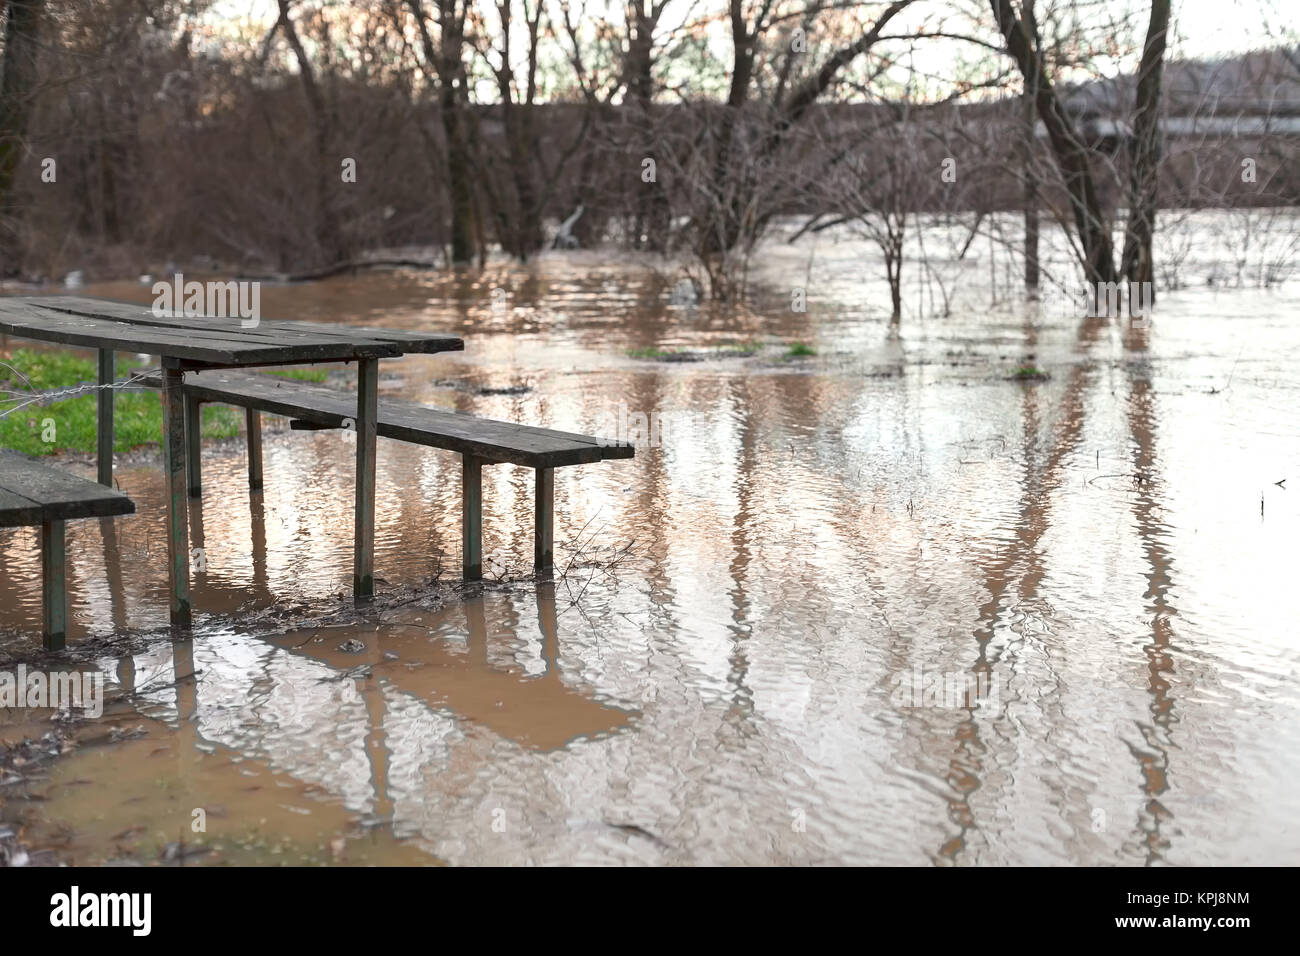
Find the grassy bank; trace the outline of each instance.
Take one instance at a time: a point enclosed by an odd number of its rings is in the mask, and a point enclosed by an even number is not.
[[[34,401],[24,404],[36,392],[53,389],[68,389],[96,383],[97,372],[94,360],[68,351],[19,349],[0,359],[0,448],[17,450],[29,455],[46,455],[61,452],[93,452],[96,447],[97,400],[95,387],[46,404]],[[142,445],[159,445],[162,426],[161,404],[156,392],[116,391],[114,404],[115,452],[125,452]],[[243,412],[223,405],[207,405],[202,408],[203,438],[212,440],[236,436]],[[313,381],[324,381],[327,372],[320,369],[287,369],[280,374]],[[117,361],[116,378],[120,381],[138,369],[148,367],[132,358],[122,358]]]

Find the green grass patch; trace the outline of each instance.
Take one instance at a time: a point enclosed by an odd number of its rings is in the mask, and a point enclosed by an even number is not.
[[[660,361],[700,361],[713,357],[750,357],[761,351],[763,347],[762,342],[749,341],[705,348],[660,348],[654,347],[630,349],[625,352],[628,356],[636,359]]]
[[[96,383],[97,371],[94,360],[63,351],[19,349],[0,361],[0,447],[34,455],[49,455],[60,451],[93,452],[96,448],[97,422],[97,389],[93,387],[47,405],[22,403],[29,392]],[[160,444],[162,425],[161,404],[157,393],[116,390],[114,404],[115,451],[124,452],[139,446]],[[215,404],[202,407],[203,437],[210,439],[232,437],[238,433],[240,415],[233,409]],[[143,365],[119,358],[115,372],[119,381]]]
[[[1048,374],[1044,371],[1032,365],[1022,365],[1011,374],[1010,379],[1017,381],[1043,381],[1049,378]]]
[[[815,356],[817,352],[809,345],[802,342],[796,342],[789,346],[785,354],[785,358],[795,358]]]
[[[286,378],[316,383],[324,383],[328,377],[328,370],[314,367],[287,367],[278,369],[269,370],[271,374]]]

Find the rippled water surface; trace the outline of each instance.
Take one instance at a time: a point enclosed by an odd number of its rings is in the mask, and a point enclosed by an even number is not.
[[[1300,656],[1295,552],[1300,535],[1300,300],[1294,291],[1183,291],[1164,296],[1150,330],[991,307],[906,319],[891,336],[878,287],[860,276],[861,246],[819,250],[808,314],[791,313],[783,272],[805,273],[807,252],[774,250],[757,266],[758,304],[750,310],[671,305],[663,277],[609,255],[573,253],[469,275],[374,274],[262,291],[267,316],[452,331],[465,337],[465,353],[385,361],[380,392],[492,417],[592,433],[625,410],[658,415],[661,442],[634,458],[557,471],[557,581],[531,581],[532,473],[508,464],[485,470],[485,550],[498,578],[479,593],[458,588],[460,461],[451,453],[380,440],[375,564],[386,599],[351,624],[332,616],[351,605],[352,448],[338,432],[296,432],[267,419],[265,493],[249,495],[241,440],[205,447],[205,491],[190,513],[208,566],[194,578],[194,639],[172,643],[166,633],[165,509],[158,463],[144,457],[117,470],[140,511],[126,520],[68,524],[73,642],[146,632],[148,640],[99,660],[113,698],[102,722],[115,742],[85,742],[51,769],[26,837],[82,862],[148,853],[177,838],[217,847],[199,861],[1043,864],[1293,863],[1300,859]],[[10,658],[39,648],[39,550],[33,529],[0,530],[0,651]],[[659,361],[639,349],[712,349],[701,361]],[[148,302],[148,287],[120,283],[91,293]],[[32,729],[13,716],[0,720],[6,738]],[[206,836],[191,832],[192,811],[208,811]],[[813,357],[788,357],[791,342],[811,344]],[[1010,381],[1024,367],[1046,378]]]

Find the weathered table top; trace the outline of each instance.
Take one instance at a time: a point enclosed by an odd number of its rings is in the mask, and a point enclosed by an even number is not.
[[[150,306],[75,296],[35,296],[27,297],[0,297],[0,333],[82,347],[146,353],[173,359],[188,368],[272,365],[392,357],[411,352],[429,353],[463,349],[463,340],[452,335],[279,320],[261,320],[256,327],[243,328],[239,317],[155,315]]]

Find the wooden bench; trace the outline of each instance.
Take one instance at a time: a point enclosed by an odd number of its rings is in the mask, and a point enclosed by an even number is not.
[[[0,527],[41,526],[41,540],[43,600],[43,640],[46,650],[62,649],[66,637],[68,610],[65,551],[65,521],[78,518],[109,517],[134,513],[135,505],[125,494],[91,481],[30,460],[11,452],[0,453]]]
[[[633,445],[583,435],[480,418],[393,398],[380,398],[377,405],[376,435],[461,453],[462,457],[462,562],[465,581],[482,578],[482,466],[511,462],[535,469],[535,571],[541,575],[553,569],[554,468],[634,456]],[[252,490],[263,487],[260,412],[290,417],[292,429],[345,428],[355,426],[356,395],[320,385],[267,375],[216,370],[187,373],[184,387],[189,494],[201,495],[200,445],[200,406],[204,403],[218,403],[246,408],[249,482]]]

